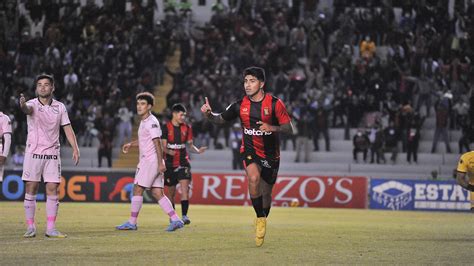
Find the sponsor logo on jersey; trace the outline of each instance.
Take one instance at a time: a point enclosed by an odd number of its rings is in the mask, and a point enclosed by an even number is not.
[[[272,132],[262,132],[264,131],[253,129],[255,128],[250,129],[244,128],[244,134],[249,135],[255,136],[272,135]]]
[[[185,149],[186,147],[186,145],[184,144],[173,144],[167,143],[167,148],[172,149]]]
[[[49,160],[53,159],[51,160],[56,160],[58,159],[58,155],[47,155],[37,154],[33,154],[33,159],[40,159]]]

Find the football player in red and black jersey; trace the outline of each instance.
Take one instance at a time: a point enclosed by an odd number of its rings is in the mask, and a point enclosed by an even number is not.
[[[181,189],[181,197],[182,219],[185,224],[190,224],[191,221],[187,215],[189,207],[189,189],[191,181],[191,168],[187,151],[188,150],[192,153],[202,154],[208,147],[197,148],[193,143],[193,135],[191,126],[185,123],[186,113],[186,109],[183,105],[178,103],[172,106],[172,119],[162,129],[162,147],[164,147],[165,161],[167,169],[164,174],[165,180],[165,184],[168,188],[168,197],[171,201],[174,207],[174,200],[176,192],[176,187],[179,182]]]
[[[269,94],[264,92],[263,88],[265,83],[265,73],[263,69],[258,67],[249,67],[243,71],[245,96],[240,100],[228,106],[224,112],[220,113],[213,113],[207,98],[205,103],[200,109],[210,121],[216,124],[221,124],[239,117],[243,130],[243,136],[241,148],[241,153],[249,184],[249,193],[251,198],[252,204],[257,216],[256,223],[256,245],[259,246],[263,245],[266,228],[266,218],[269,214],[272,200],[272,190],[276,180],[279,168],[280,155],[279,138],[279,133],[293,134],[293,128],[289,115],[283,102],[279,99]]]

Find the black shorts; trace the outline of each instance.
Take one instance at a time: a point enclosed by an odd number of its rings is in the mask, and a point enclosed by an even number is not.
[[[181,180],[190,180],[190,182],[192,178],[190,166],[180,166],[178,167],[167,167],[167,169],[164,174],[164,182],[165,186],[176,186],[179,182]]]
[[[241,154],[243,162],[245,168],[252,163],[256,163],[261,169],[260,175],[263,180],[267,183],[271,185],[275,184],[277,177],[278,174],[280,161],[278,160],[269,160],[261,158],[258,156],[254,154],[244,153]]]

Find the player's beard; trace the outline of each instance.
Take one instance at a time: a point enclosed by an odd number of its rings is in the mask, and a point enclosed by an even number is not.
[[[258,94],[262,89],[263,88],[259,88],[255,93],[251,94],[247,94],[248,97],[251,98]]]
[[[38,93],[38,96],[41,98],[50,98],[52,95],[52,90],[51,92],[42,94],[40,93]]]

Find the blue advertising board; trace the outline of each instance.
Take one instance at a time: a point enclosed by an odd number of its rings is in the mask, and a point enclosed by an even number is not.
[[[470,192],[462,188],[453,181],[436,181],[414,180],[400,180],[378,179],[371,179],[370,192],[370,209],[404,210],[446,211],[467,211],[471,209],[470,198]]]

